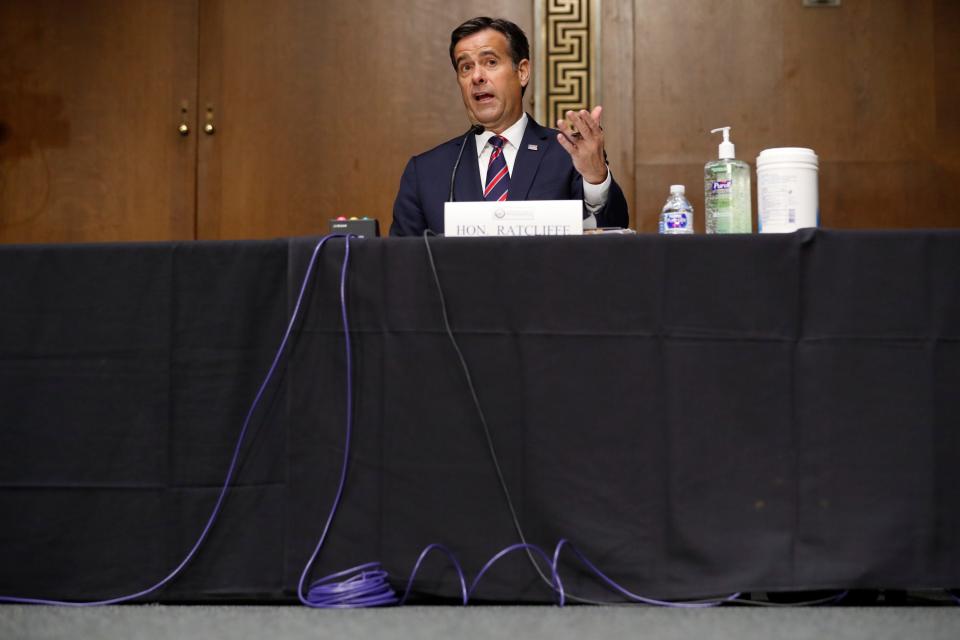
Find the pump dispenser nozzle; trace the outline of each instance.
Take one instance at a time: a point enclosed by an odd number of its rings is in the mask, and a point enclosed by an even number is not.
[[[730,140],[730,126],[725,126],[711,130],[711,133],[715,133],[722,132],[723,140],[718,147],[718,159],[735,159],[735,145]]]

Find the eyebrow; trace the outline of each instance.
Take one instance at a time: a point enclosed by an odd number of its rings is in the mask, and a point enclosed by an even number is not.
[[[499,59],[499,55],[497,53],[495,49],[487,48],[480,51],[477,56],[479,58],[486,56],[492,56]],[[470,56],[465,52],[456,58],[456,63],[458,67],[463,60],[469,60]]]

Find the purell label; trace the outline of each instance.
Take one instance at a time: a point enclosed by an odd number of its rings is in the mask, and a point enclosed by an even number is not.
[[[689,224],[689,218],[687,213],[683,212],[669,212],[665,214],[665,227],[668,233],[671,230],[680,230],[688,228]]]
[[[713,181],[711,187],[711,191],[715,192],[720,191],[729,191],[732,182],[729,178],[725,180],[721,180]]]

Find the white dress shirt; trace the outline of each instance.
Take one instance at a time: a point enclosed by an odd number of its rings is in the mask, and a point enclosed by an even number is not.
[[[609,190],[613,178],[608,166],[607,178],[601,183],[596,185],[583,180],[584,202],[586,208],[590,215],[584,219],[584,228],[596,228],[596,221],[594,214],[606,204]],[[499,135],[508,140],[503,146],[503,153],[509,172],[512,176],[514,165],[528,121],[528,116],[524,112],[520,119]],[[476,136],[476,147],[478,151],[478,161],[481,187],[486,187],[486,177],[489,161],[493,148],[488,142],[495,134],[489,130]]]

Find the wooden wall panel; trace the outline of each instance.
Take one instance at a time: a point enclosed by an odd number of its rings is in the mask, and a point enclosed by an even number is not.
[[[960,3],[955,0],[934,0],[934,42],[935,124],[931,154],[933,159],[937,198],[935,208],[950,226],[960,226],[960,206],[958,202],[956,185],[960,184],[960,44]]]
[[[812,9],[790,2],[784,10],[782,32],[784,41],[782,136],[802,136],[809,146],[822,151],[826,161],[864,162],[891,162],[920,159],[930,147],[934,123],[933,42],[932,3],[907,0],[874,0],[865,2],[848,2],[838,9]]]
[[[636,219],[635,208],[635,195],[636,189],[634,156],[635,144],[634,108],[636,97],[634,91],[635,58],[634,51],[634,14],[632,3],[602,0],[601,33],[601,103],[604,107],[602,119],[605,135],[605,145],[611,170],[627,199],[633,227]]]
[[[798,4],[790,4],[784,14],[784,104],[782,138],[762,141],[764,145],[786,146],[791,144],[814,147],[820,157],[822,225],[843,228],[860,227],[877,228],[943,224],[947,221],[934,211],[937,187],[932,164],[935,106],[932,2],[876,0],[869,2],[847,2],[839,9],[805,9]]]
[[[845,0],[840,8],[804,8],[800,0],[710,2],[705,0],[665,3],[652,0],[633,0],[636,33],[634,66],[636,195],[634,218],[640,231],[655,231],[658,212],[671,182],[686,184],[698,216],[697,229],[703,230],[702,164],[716,155],[716,140],[707,134],[709,128],[731,124],[738,157],[755,166],[758,151],[773,146],[809,146],[820,155],[821,225],[834,228],[877,227],[960,226],[960,210],[946,194],[957,178],[956,124],[945,123],[946,113],[958,113],[956,86],[959,30],[956,5],[948,0]],[[606,69],[616,62],[604,59]],[[630,0],[612,0],[616,6]]]
[[[196,46],[197,0],[82,0],[8,0],[0,4],[0,242],[33,242],[179,239],[194,237],[195,137],[181,138],[177,133],[180,103],[186,99],[191,110],[196,92]]]
[[[203,0],[200,47],[201,103],[213,106],[217,131],[214,136],[202,136],[199,149],[198,238],[245,238],[326,233],[330,216],[351,215],[379,217],[384,234],[389,226],[399,178],[409,157],[464,132],[469,127],[447,51],[451,29],[481,11],[493,15],[507,15],[532,34],[532,5],[495,0],[480,7],[465,0],[417,0],[405,3],[375,0],[330,3],[300,0],[282,2]]]

